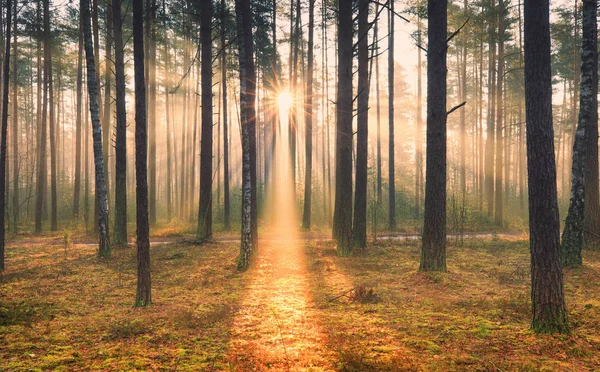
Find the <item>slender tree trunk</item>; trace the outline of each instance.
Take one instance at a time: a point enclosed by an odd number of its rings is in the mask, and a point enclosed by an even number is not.
[[[168,221],[171,221],[173,215],[172,204],[173,199],[172,192],[173,173],[172,172],[172,138],[173,132],[171,120],[170,105],[169,80],[169,74],[170,58],[168,45],[168,41],[165,37],[164,41],[163,58],[165,62],[163,78],[163,83],[165,90],[165,104],[166,138],[167,146],[166,193],[167,215]],[[164,23],[165,21],[164,28],[167,29],[166,8],[166,0],[163,0],[162,7],[163,5],[163,16],[165,16]]]
[[[76,141],[75,164],[74,196],[73,201],[73,216],[78,218],[80,213],[81,172],[82,152],[82,102],[83,80],[83,30],[82,28],[83,24],[80,16],[80,22],[78,34],[78,56],[77,63],[76,92],[77,97],[76,110]]]
[[[11,16],[12,0],[6,0],[6,25],[7,29],[3,68],[3,74],[2,119],[0,150],[0,271],[4,272],[5,266],[5,208],[7,200],[5,190],[6,180],[7,146],[8,124],[8,108],[9,102],[8,98],[9,90],[10,58],[11,34]]]
[[[211,1],[203,1],[201,9],[200,34],[201,38],[202,68],[202,85],[201,89],[202,101],[202,123],[200,165],[200,196],[198,221],[197,240],[202,241],[212,238],[212,194],[213,160],[213,118],[212,85],[212,43],[211,24],[213,8]]]
[[[20,166],[19,163],[20,156],[19,151],[19,141],[21,137],[18,124],[18,71],[17,67],[18,57],[17,39],[18,23],[17,13],[18,5],[16,0],[13,4],[14,18],[13,26],[14,26],[13,36],[14,40],[13,45],[13,99],[13,131],[12,135],[13,141],[13,221],[13,232],[17,234],[18,228],[20,208],[19,187]],[[7,8],[7,12],[10,13],[10,8]],[[8,33],[6,37],[10,37],[10,33]]]
[[[110,202],[111,182],[109,167],[109,157],[111,137],[111,124],[112,110],[111,105],[112,101],[111,92],[112,88],[113,58],[112,53],[113,31],[113,25],[112,6],[106,5],[106,25],[105,46],[104,97],[104,105],[102,125],[103,129],[103,161],[107,192],[107,198]]]
[[[309,0],[308,50],[307,55],[308,64],[306,80],[305,107],[305,124],[306,128],[305,137],[306,164],[305,175],[304,204],[302,226],[305,229],[310,229],[311,223],[312,184],[312,147],[313,119],[313,68],[314,22],[314,14],[315,0]]]
[[[460,181],[461,193],[461,198],[464,202],[466,195],[466,105],[460,109],[460,114],[459,153],[460,151],[459,160]],[[466,33],[462,40],[463,44],[461,50],[462,57],[461,66],[461,86],[460,88],[461,102],[467,102],[467,37]],[[468,15],[468,1],[464,0],[464,18],[467,19]]]
[[[143,0],[133,0],[133,27],[134,49],[135,89],[135,117],[136,129],[135,133],[136,153],[136,207],[137,227],[136,231],[137,239],[137,287],[135,305],[144,307],[149,305],[152,301],[151,292],[150,255],[148,204],[148,177],[147,173],[148,141],[147,129],[148,125],[146,115],[146,86],[144,72],[144,49],[143,26]]]
[[[180,179],[181,182],[179,187],[180,197],[180,217],[182,221],[187,216],[186,211],[187,209],[185,204],[187,192],[186,172],[187,164],[187,143],[186,139],[187,131],[187,114],[188,106],[187,108],[189,84],[188,85],[189,75],[184,79],[182,92],[183,104],[182,119],[181,136]],[[190,67],[188,41],[187,37],[184,37],[184,60],[183,64],[184,72]],[[184,30],[187,30],[187,19],[184,23]]]
[[[368,31],[369,27],[368,23],[369,5],[368,0],[359,0],[358,7],[358,91],[357,144],[356,150],[357,154],[356,167],[354,209],[353,246],[359,248],[365,248],[367,237],[367,199],[368,143],[368,120],[369,80]]]
[[[532,288],[531,293],[533,317],[531,326],[536,333],[565,333],[569,332],[563,287],[563,280],[560,257],[560,226],[558,212],[552,119],[552,97],[549,0],[526,0],[524,4],[525,58],[525,82],[529,195],[529,214]]]
[[[50,23],[49,0],[44,0],[44,20],[45,40],[44,51],[45,55],[44,62],[48,76],[49,117],[50,147],[51,157],[50,161],[51,169],[51,231],[58,231],[57,216],[57,163],[55,127],[54,98],[53,81],[52,50],[50,43]]]
[[[447,118],[446,107],[447,45],[447,2],[443,0],[433,0],[428,3],[428,34],[427,97],[427,130],[426,173],[423,240],[421,254],[420,271],[446,271],[446,137],[447,129],[446,124]]]
[[[157,223],[157,206],[158,202],[157,193],[157,164],[156,133],[157,129],[156,114],[156,94],[157,90],[156,75],[156,20],[157,16],[156,7],[156,0],[151,0],[146,2],[149,4],[149,13],[147,29],[148,34],[147,43],[148,56],[146,56],[148,66],[145,67],[148,69],[147,82],[148,91],[147,98],[148,131],[149,147],[148,151],[149,159],[148,173],[149,179],[149,221],[152,226]]]
[[[112,0],[113,30],[115,49],[115,67],[116,89],[116,128],[115,151],[115,217],[114,240],[114,244],[126,244],[128,239],[127,228],[127,140],[126,131],[127,127],[126,118],[126,96],[124,54],[124,49],[122,31],[121,0]]]
[[[110,248],[108,218],[108,202],[104,172],[102,150],[102,132],[97,94],[98,90],[96,78],[95,61],[90,24],[90,13],[89,0],[81,0],[80,5],[80,9],[83,20],[84,38],[84,43],[86,55],[89,103],[92,122],[92,129],[93,139],[96,186],[98,223],[99,237],[99,254],[102,258],[110,256]]]
[[[352,159],[353,141],[352,118],[353,114],[352,63],[353,56],[352,41],[353,28],[352,23],[352,5],[350,1],[341,1],[338,5],[338,67],[337,71],[338,75],[337,101],[336,160],[336,185],[333,227],[333,236],[337,241],[337,254],[345,257],[351,253],[352,221]]]
[[[488,28],[489,49],[488,58],[488,80],[487,131],[485,154],[485,185],[487,200],[487,213],[490,218],[493,216],[494,208],[494,169],[495,119],[495,95],[496,89],[495,85],[496,75],[495,63],[496,57],[496,42],[495,17],[492,16]],[[489,0],[489,12],[495,13],[495,0]]]
[[[83,137],[85,142],[84,153],[85,153],[84,158],[84,219],[86,230],[88,229],[89,225],[89,213],[90,205],[89,201],[90,193],[90,182],[89,178],[90,174],[89,167],[90,164],[89,159],[89,144],[90,140],[89,129],[89,124],[90,114],[85,110],[81,110],[85,117],[84,123],[84,135]],[[89,107],[89,96],[85,95],[84,107]],[[83,22],[82,24],[82,38],[83,36]]]
[[[230,183],[229,160],[229,143],[228,108],[227,83],[227,55],[225,39],[225,19],[226,15],[225,10],[225,0],[221,0],[221,48],[222,52],[221,57],[221,73],[222,95],[223,117],[223,137],[224,189],[224,224],[225,230],[230,230]]]
[[[587,128],[597,123],[598,117],[597,109],[598,105],[597,93],[598,85],[597,0],[583,0],[583,35],[581,57],[581,67],[580,106],[579,119],[573,147],[571,192],[570,203],[562,238],[561,249],[561,257],[563,266],[577,266],[582,265],[582,250],[584,237],[585,183],[587,154],[586,154]],[[593,140],[597,144],[597,135]]]
[[[519,203],[521,211],[524,211],[525,201],[525,175],[526,171],[525,148],[525,123],[523,119],[523,108],[524,88],[521,86],[519,90],[519,99],[518,97],[519,105],[518,109],[519,131],[519,171],[518,169],[519,177]],[[519,53],[519,66],[524,66],[523,53],[522,26],[521,7],[521,0],[518,0],[518,31]]]
[[[375,92],[377,104],[376,105],[377,127],[377,161],[376,165],[377,169],[377,204],[378,210],[382,207],[383,199],[382,169],[381,133],[381,108],[380,85],[379,54],[375,55]],[[376,20],[374,27],[374,36],[375,50],[379,50],[378,31],[378,20]],[[420,57],[420,48],[419,50],[419,59]],[[420,101],[418,100],[418,106]]]
[[[598,132],[597,101],[597,82],[598,76],[597,65],[597,52],[589,56],[589,51],[586,56],[586,67],[590,68],[594,67],[592,71],[586,71],[586,79],[592,79],[592,81],[586,81],[586,110],[592,110],[585,113],[585,119],[581,117],[584,113],[580,112],[580,121],[586,120],[585,129],[586,142],[585,149],[585,155],[584,198],[585,202],[584,213],[584,226],[585,230],[590,232],[584,234],[584,243],[587,248],[596,249],[600,249],[600,210],[600,198],[598,152]],[[595,17],[589,15],[585,20],[588,27],[593,27],[597,35],[597,24],[592,25],[588,22],[597,22]],[[597,6],[597,1],[583,0],[584,7]],[[582,81],[581,93],[584,94],[583,79]],[[590,51],[593,45],[589,45],[585,50]],[[590,44],[592,41],[588,39],[583,41]],[[595,37],[593,46],[595,49],[596,41]],[[594,58],[594,62],[590,62],[590,58]],[[590,63],[594,65],[591,67],[587,67]],[[590,73],[592,77],[587,76]],[[583,96],[581,101],[583,105]],[[588,32],[592,32],[591,28]]]
[[[394,83],[395,79],[394,74],[394,20],[395,16],[394,11],[394,6],[395,0],[390,0],[389,23],[388,48],[388,93],[389,99],[388,103],[389,123],[389,156],[388,160],[389,196],[389,209],[388,222],[389,230],[396,230],[395,183],[395,161],[394,116]]]
[[[503,222],[503,179],[503,134],[504,120],[503,93],[504,71],[504,11],[504,0],[498,0],[498,49],[496,97],[497,103],[497,110],[496,131],[495,142],[496,146],[495,173],[495,203],[494,219],[496,224],[501,226]]]
[[[253,226],[253,220],[254,214],[252,197],[254,184],[252,173],[252,134],[255,130],[256,119],[255,114],[255,99],[256,79],[254,65],[252,31],[252,20],[249,0],[235,0],[239,51],[238,55],[240,68],[240,117],[242,129],[242,218],[242,228],[240,252],[238,260],[238,269],[244,270],[249,267],[257,238]]]
[[[41,45],[38,40],[38,106],[38,129],[40,133],[39,138],[38,154],[36,185],[36,202],[35,225],[35,233],[42,233],[42,223],[45,200],[45,195],[47,178],[46,139],[47,132],[46,131],[47,106],[48,102],[47,95],[47,75],[46,66],[44,63],[43,80],[43,89],[39,81],[41,75],[42,77],[41,62]],[[41,34],[41,14],[40,1],[38,1],[38,12],[37,17],[38,23],[38,33]],[[44,97],[42,101],[42,91],[43,91]]]
[[[417,76],[417,102],[416,125],[415,143],[416,147],[416,151],[415,158],[416,156],[415,185],[415,212],[417,219],[420,215],[421,211],[421,195],[423,180],[423,159],[422,136],[423,129],[422,126],[422,57],[421,50],[419,47],[416,53],[418,53]],[[422,47],[422,39],[421,32],[422,34],[420,11],[419,11],[417,38],[418,45]]]

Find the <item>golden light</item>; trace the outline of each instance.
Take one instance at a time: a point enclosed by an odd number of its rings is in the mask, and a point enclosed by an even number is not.
[[[285,91],[283,91],[278,95],[277,100],[277,104],[279,108],[280,111],[287,111],[291,107],[293,103],[293,99],[289,92]]]

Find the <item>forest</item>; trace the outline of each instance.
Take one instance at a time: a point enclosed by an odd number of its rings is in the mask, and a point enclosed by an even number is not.
[[[0,0],[0,371],[591,371],[600,369],[600,187],[598,108],[598,0],[253,0]]]

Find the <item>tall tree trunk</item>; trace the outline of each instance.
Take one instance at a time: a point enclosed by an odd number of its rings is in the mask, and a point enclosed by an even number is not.
[[[223,134],[224,178],[224,224],[225,230],[230,230],[230,182],[229,159],[229,143],[228,108],[227,83],[227,55],[225,39],[225,19],[226,15],[225,6],[225,0],[221,0],[221,66],[222,103],[223,109]]]
[[[197,240],[202,241],[212,238],[212,188],[213,166],[213,118],[212,85],[212,43],[211,24],[213,8],[211,1],[203,1],[201,9],[200,31],[202,60],[201,58],[202,70],[202,84],[201,88],[202,102],[202,123],[200,165],[200,192],[198,221]]]
[[[532,287],[531,292],[533,317],[531,326],[536,333],[565,333],[569,331],[563,288],[563,280],[560,257],[560,225],[558,212],[552,119],[552,96],[549,5],[549,0],[526,0],[524,6],[525,56],[525,82],[528,170],[529,186],[529,215]]]
[[[89,201],[90,197],[90,173],[89,168],[90,164],[89,160],[90,150],[89,152],[90,133],[89,122],[90,118],[90,114],[85,110],[81,111],[83,112],[85,119],[83,124],[84,132],[83,138],[85,142],[84,153],[85,154],[84,159],[84,219],[86,230],[89,228],[89,215],[90,205]],[[85,94],[84,99],[84,107],[89,107],[89,96]],[[83,24],[82,26],[82,38],[83,36]],[[87,82],[87,76],[86,79]]]
[[[163,83],[165,90],[165,111],[167,152],[166,189],[167,218],[170,223],[173,215],[172,204],[173,199],[172,184],[173,180],[172,165],[172,140],[173,132],[171,120],[169,84],[169,72],[170,60],[168,42],[166,37],[163,42],[163,56],[164,64]],[[162,7],[163,7],[164,25],[165,30],[167,28],[166,9],[166,0],[163,0]]]
[[[581,67],[580,106],[579,119],[573,147],[571,192],[570,203],[562,238],[561,249],[561,257],[563,266],[578,266],[582,264],[582,251],[584,235],[585,185],[587,155],[586,151],[586,143],[588,135],[587,131],[590,126],[597,125],[598,115],[597,109],[598,105],[597,93],[598,87],[597,12],[597,0],[583,0],[583,35],[581,57]],[[591,140],[597,144],[597,136]]]
[[[188,107],[187,107],[189,84],[188,85],[189,75],[187,75],[182,84],[183,86],[182,92],[183,104],[182,118],[181,135],[181,151],[179,163],[180,165],[180,184],[179,188],[180,196],[180,217],[182,221],[187,216],[186,211],[187,209],[185,204],[187,192],[186,172],[187,162],[187,156],[186,152],[187,148],[186,136],[187,132],[187,113]],[[184,37],[184,58],[183,67],[185,72],[190,67],[188,41],[187,37]],[[183,26],[184,30],[187,30],[187,20],[185,20]]]
[[[76,141],[75,164],[74,196],[73,199],[73,216],[78,218],[80,213],[80,200],[81,184],[82,140],[82,102],[83,80],[83,30],[82,28],[83,24],[80,16],[80,21],[78,35],[78,53],[77,66],[76,89],[77,98],[76,99]]]
[[[383,199],[382,167],[381,137],[381,108],[380,85],[379,54],[375,55],[375,89],[376,99],[377,135],[377,141],[376,145],[377,149],[377,161],[376,165],[377,169],[377,206],[378,210],[382,207]],[[374,27],[374,36],[375,50],[379,50],[378,31],[379,23],[376,19]],[[419,50],[419,60],[420,58],[420,48]],[[419,106],[419,97],[417,103]]]
[[[125,78],[124,49],[122,31],[121,0],[112,0],[113,30],[115,49],[115,67],[116,89],[116,127],[115,150],[115,217],[114,240],[114,244],[126,244],[128,239],[127,228],[127,140],[126,131],[127,127],[126,118],[126,93]]]
[[[10,62],[11,30],[11,16],[12,0],[6,0],[6,27],[7,27],[3,70],[2,120],[0,150],[0,271],[4,272],[5,266],[5,208],[7,199],[5,198],[6,172],[8,121],[8,105]]]
[[[300,6],[300,0],[297,0],[295,9],[292,2],[292,12],[290,13],[291,21],[293,21],[291,41],[290,82],[290,94],[292,97],[293,102],[290,106],[289,123],[288,122],[289,134],[289,144],[293,179],[292,183],[294,196],[296,192],[297,152],[297,127],[298,123],[297,114],[297,106],[298,76],[298,64],[301,34],[300,25],[300,17],[301,13]],[[295,16],[293,15],[294,9],[295,11]]]
[[[147,95],[148,134],[149,146],[148,152],[149,160],[148,172],[149,182],[149,221],[151,225],[156,224],[157,218],[157,205],[158,201],[157,194],[157,172],[156,168],[157,164],[156,135],[157,128],[156,117],[156,93],[157,89],[156,84],[156,20],[157,16],[156,7],[156,0],[147,0],[148,10],[147,8],[148,15],[146,28],[147,32],[147,44],[148,55],[146,56],[147,64],[146,68],[148,72],[147,77],[147,86],[148,90]]]
[[[460,154],[459,157],[460,184],[461,192],[461,198],[463,202],[466,197],[466,105],[460,109],[460,118],[459,149]],[[463,44],[461,50],[462,57],[461,66],[461,84],[460,88],[461,102],[467,102],[467,42],[468,37],[466,33],[461,40]],[[468,15],[468,1],[464,0],[464,18],[467,19]]]
[[[252,197],[254,184],[252,174],[252,134],[255,130],[256,119],[255,114],[255,99],[256,79],[254,65],[252,31],[252,18],[249,0],[235,0],[239,51],[238,55],[240,68],[240,112],[242,143],[242,218],[240,254],[238,260],[238,269],[244,270],[249,267],[252,254],[255,249],[256,238],[253,226],[254,207]]]
[[[497,106],[496,134],[495,139],[496,146],[495,173],[495,203],[494,219],[496,224],[501,226],[503,222],[503,173],[503,131],[504,123],[503,92],[504,70],[504,11],[504,0],[498,0],[498,61],[496,94]],[[508,159],[507,160],[508,167]]]
[[[57,216],[57,162],[55,128],[54,99],[53,82],[52,49],[50,43],[50,23],[49,0],[44,0],[44,24],[45,40],[44,51],[45,55],[44,62],[48,76],[49,117],[50,141],[50,147],[51,157],[50,161],[51,169],[51,231],[58,231]]]
[[[417,102],[416,125],[415,143],[416,147],[416,151],[415,158],[416,156],[415,185],[415,212],[417,219],[420,215],[421,205],[421,196],[423,180],[423,159],[422,136],[423,129],[422,126],[422,57],[421,50],[419,47],[417,51],[418,55],[417,76]],[[422,46],[422,31],[420,14],[420,10],[419,10],[417,37],[418,46]]]
[[[394,122],[394,83],[395,79],[394,74],[394,20],[395,16],[394,11],[394,4],[395,0],[391,0],[388,16],[389,16],[388,54],[388,93],[389,99],[388,103],[389,132],[388,172],[389,184],[389,209],[388,222],[389,230],[395,230],[396,226],[395,183],[395,155]]]
[[[43,70],[43,89],[39,82],[40,76],[42,76],[41,63],[41,44],[38,40],[38,106],[38,117],[39,143],[37,154],[38,155],[36,185],[36,202],[35,225],[35,233],[42,233],[42,223],[45,200],[45,196],[47,177],[47,167],[46,148],[47,142],[46,138],[47,134],[46,128],[47,108],[48,101],[47,96],[47,73],[45,63]],[[38,0],[38,12],[37,16],[38,32],[41,36],[41,4]],[[44,96],[42,100],[42,89]]]
[[[352,5],[350,1],[341,1],[338,5],[338,70],[337,104],[336,157],[336,187],[333,226],[333,236],[337,241],[337,254],[344,257],[351,253],[352,221],[352,161],[353,139],[352,118],[353,114],[352,63],[353,58],[352,37],[353,32],[352,17]]]
[[[526,168],[525,151],[525,124],[523,118],[523,108],[524,88],[521,86],[519,90],[519,106],[518,110],[519,130],[519,171],[518,169],[519,177],[519,203],[521,211],[524,211],[525,179]],[[521,7],[521,1],[518,0],[518,31],[519,53],[519,66],[524,66],[523,53],[522,26]]]
[[[302,226],[305,229],[310,229],[311,223],[312,184],[312,147],[313,119],[313,68],[314,23],[314,14],[315,0],[309,0],[308,50],[307,55],[308,66],[306,80],[305,107],[305,124],[306,128],[305,137],[306,164],[305,175],[304,202]]]
[[[113,31],[113,27],[112,6],[106,6],[106,26],[105,45],[104,98],[104,105],[102,125],[103,129],[103,161],[105,176],[107,191],[107,198],[110,202],[111,182],[109,167],[109,158],[111,135],[111,124],[112,110],[111,106],[112,102],[111,92],[112,88],[113,58],[112,53]]]
[[[592,82],[586,81],[586,111],[588,109],[587,105],[590,105],[589,112],[584,114],[587,116],[585,132],[586,139],[585,152],[584,201],[585,199],[584,216],[584,229],[590,233],[584,233],[584,242],[587,248],[596,249],[600,249],[600,212],[600,198],[598,152],[598,133],[597,102],[597,81],[598,77],[597,64],[597,52],[591,55],[587,54],[586,65],[593,63],[593,71],[585,71],[593,77],[584,77],[592,80]],[[597,1],[583,0],[584,7],[597,6]],[[586,27],[593,27],[597,34],[597,24],[592,25],[588,23]],[[583,79],[582,81],[581,93],[584,94]],[[591,22],[590,15],[584,21]],[[594,58],[596,62],[589,62],[590,58]],[[583,41],[590,44],[592,42],[588,39]],[[580,122],[584,113],[580,112]],[[597,23],[595,15],[593,21]],[[583,105],[583,96],[580,101]],[[589,44],[587,48],[593,48]],[[583,107],[579,109],[583,111]]]
[[[496,34],[495,25],[496,27],[495,17],[492,16],[488,28],[489,49],[488,58],[488,82],[487,129],[486,127],[487,134],[485,148],[485,185],[487,204],[487,211],[488,217],[492,217],[494,209],[494,166],[495,122],[495,95],[496,89],[495,85],[496,75],[495,63],[496,57]],[[495,10],[495,0],[489,0],[489,7],[488,11],[494,14]]]
[[[89,0],[80,0],[80,9],[83,20],[84,38],[84,43],[86,54],[89,103],[92,122],[92,127],[94,155],[96,186],[98,223],[99,239],[99,254],[102,258],[110,256],[110,248],[108,218],[108,202],[103,163],[102,146],[102,132],[97,94],[98,90],[96,78],[95,61],[90,24],[90,13]]]
[[[355,183],[356,182],[354,205],[353,246],[359,248],[365,248],[367,237],[367,199],[368,143],[368,120],[369,80],[368,31],[369,27],[368,22],[369,8],[369,4],[368,0],[359,0],[358,9],[358,97],[357,107],[358,109],[357,126],[357,140],[356,153],[357,151]]]
[[[431,0],[428,5],[427,104],[427,124],[426,174],[423,239],[421,254],[420,271],[446,271],[446,143],[447,123],[446,104],[447,48],[447,2],[443,0]]]
[[[143,0],[133,0],[133,27],[134,49],[135,91],[135,116],[136,130],[135,134],[136,154],[136,207],[137,227],[136,231],[137,239],[137,286],[135,306],[147,306],[152,302],[151,292],[150,254],[148,204],[148,181],[147,174],[148,140],[147,129],[148,125],[146,115],[146,86],[144,72],[144,49],[143,26]]]
[[[17,17],[18,13],[18,5],[16,0],[13,4],[14,18],[14,28],[13,35],[14,39],[13,48],[13,102],[13,132],[12,136],[13,140],[13,220],[13,232],[17,234],[20,210],[19,187],[19,180],[20,166],[19,161],[20,157],[19,150],[19,141],[21,137],[18,124],[18,71],[17,67],[18,55],[17,43],[18,19]],[[10,8],[6,11],[10,14]],[[10,37],[9,32],[6,37]]]

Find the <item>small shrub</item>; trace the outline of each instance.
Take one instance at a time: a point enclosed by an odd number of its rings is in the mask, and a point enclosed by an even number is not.
[[[361,303],[375,303],[380,301],[379,296],[375,293],[373,288],[366,287],[365,285],[360,284],[355,286],[354,290],[352,294],[352,300]]]

